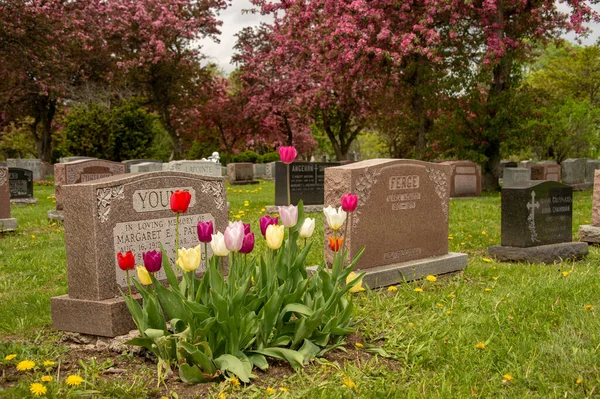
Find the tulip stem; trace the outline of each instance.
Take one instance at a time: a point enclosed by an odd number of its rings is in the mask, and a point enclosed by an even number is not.
[[[128,286],[129,296],[132,297],[132,293],[130,281],[129,270],[126,270],[127,286]]]
[[[177,258],[179,246],[179,212],[176,212],[176,228],[175,237],[176,241],[175,246],[175,254]],[[176,260],[177,262],[177,259]]]
[[[291,205],[291,180],[290,169],[289,164],[286,164],[287,172],[287,205]]]
[[[347,219],[349,220],[346,220],[344,234],[344,240],[342,243],[341,259],[342,263],[342,271],[345,265],[345,261],[346,257],[345,258],[344,252],[346,249],[347,234],[349,221],[351,219]],[[351,214],[348,214],[349,218],[351,217]]]

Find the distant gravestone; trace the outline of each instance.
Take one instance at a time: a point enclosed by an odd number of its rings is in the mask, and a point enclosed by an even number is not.
[[[234,185],[255,184],[259,182],[254,179],[254,168],[252,163],[247,162],[243,163],[231,163],[227,165],[227,174],[230,184]]]
[[[504,174],[503,183],[503,187],[508,187],[513,186],[518,183],[531,180],[531,168],[510,168],[505,170]]]
[[[580,225],[578,233],[579,235],[579,241],[589,243],[600,243],[600,170],[595,170],[595,180],[593,193],[591,225]]]
[[[498,177],[503,178],[504,176],[504,172],[506,168],[514,168],[518,167],[518,164],[516,162],[510,161],[501,161],[500,164],[500,176]]]
[[[501,222],[501,245],[489,247],[488,252],[494,257],[502,261],[521,261],[550,263],[574,258],[579,259],[586,255],[588,251],[587,244],[572,241],[572,196],[573,190],[570,186],[552,181],[530,181],[518,183],[514,187],[502,187]]]
[[[33,175],[33,180],[43,180],[46,176],[44,172],[46,172],[46,168],[42,168],[42,163],[40,159],[7,159],[7,164],[9,168],[15,168],[26,169],[32,171]]]
[[[162,163],[156,162],[144,162],[146,163],[141,163],[135,164],[130,166],[130,173],[140,173],[145,172],[143,173],[158,171],[162,171],[163,168]]]
[[[448,165],[452,167],[452,170],[450,182],[450,197],[477,197],[481,195],[481,166],[471,161],[445,161],[440,164]]]
[[[535,162],[531,160],[526,160],[524,161],[520,161],[518,165],[519,168],[530,168]]]
[[[51,298],[52,323],[56,329],[103,336],[115,336],[125,334],[135,326],[118,289],[126,291],[126,273],[118,268],[116,253],[130,250],[135,254],[136,264],[143,264],[142,253],[151,250],[159,250],[162,242],[171,261],[175,261],[175,215],[170,208],[170,195],[175,190],[184,190],[190,192],[192,196],[188,211],[179,220],[180,247],[190,248],[199,244],[196,228],[198,221],[213,220],[216,231],[225,231],[228,217],[224,182],[222,178],[213,178],[181,172],[154,172],[145,174],[124,174],[96,181],[64,186],[65,238],[68,285],[68,295]],[[204,273],[206,255],[202,246],[204,259],[198,273]],[[156,275],[161,280],[165,278],[164,269]]]
[[[561,167],[556,162],[552,161],[544,161],[537,164],[531,165],[531,180],[546,180],[560,182],[561,178]]]
[[[126,165],[126,173],[130,173],[131,171],[131,166],[140,164],[153,163],[160,165],[160,169],[157,170],[162,170],[162,164],[163,162],[159,160],[145,159],[137,159],[133,160],[126,160],[121,162]]]
[[[562,182],[571,186],[575,191],[585,190],[592,187],[593,183],[589,182],[586,182],[587,159],[579,158],[563,160],[561,164],[561,168]]]
[[[373,159],[325,169],[325,205],[339,207],[341,195],[354,192],[358,197],[358,208],[348,216],[348,227],[340,231],[347,232],[344,244],[352,257],[364,247],[365,251],[358,264],[358,270],[368,272],[364,280],[371,288],[419,278],[429,274],[440,274],[463,269],[467,264],[467,254],[448,253],[448,227],[451,166],[412,160],[394,159]],[[333,232],[325,225],[325,255],[329,261],[334,255],[328,244],[328,236],[333,236]]]
[[[125,165],[119,162],[114,162],[105,160],[93,159],[85,160],[64,163],[54,164],[55,187],[56,210],[61,211],[63,208],[63,201],[62,186],[88,182],[125,173]],[[49,211],[49,218],[53,218],[62,219],[62,215],[53,211]]]
[[[179,171],[188,173],[192,173],[204,176],[218,177],[222,177],[221,170],[221,164],[210,161],[190,160],[182,160],[178,161],[172,161],[168,163],[163,164],[163,170],[175,171]]]
[[[33,196],[33,171],[20,168],[12,168],[8,167],[9,179],[9,184],[11,203],[16,204],[37,204],[38,200]]]
[[[274,163],[260,163],[256,164],[253,164],[254,174],[255,178],[266,180],[273,180],[274,178],[272,165],[274,165]]]
[[[17,229],[17,221],[15,218],[11,218],[10,211],[10,202],[9,179],[9,173],[7,167],[0,167],[0,233],[6,232],[13,231]]]
[[[595,160],[589,159],[587,160],[586,171],[586,182],[589,182],[595,185],[595,171],[600,169],[600,160]]]
[[[97,159],[99,158],[84,156],[71,156],[67,157],[61,157],[59,160],[60,163],[68,163],[77,161],[88,160]]]

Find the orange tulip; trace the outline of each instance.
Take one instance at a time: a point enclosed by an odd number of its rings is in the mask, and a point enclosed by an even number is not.
[[[339,238],[329,237],[329,245],[332,251],[337,252],[342,246],[344,239],[345,238]]]

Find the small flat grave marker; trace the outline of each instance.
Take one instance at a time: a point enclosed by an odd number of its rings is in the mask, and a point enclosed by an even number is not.
[[[33,196],[33,171],[20,168],[9,168],[8,170],[9,174],[9,183],[11,203],[16,204],[37,204],[38,200]]]

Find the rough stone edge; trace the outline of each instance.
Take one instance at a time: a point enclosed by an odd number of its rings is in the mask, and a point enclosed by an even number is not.
[[[18,226],[17,219],[15,218],[7,218],[5,219],[0,219],[0,233],[9,232],[15,231],[16,230]]]
[[[492,257],[500,261],[507,262],[519,262],[542,263],[551,264],[556,262],[560,262],[571,259],[579,260],[588,255],[588,244],[584,242],[566,242],[525,248],[505,246],[492,246],[488,247],[488,254]]]
[[[39,202],[40,201],[36,198],[19,198],[17,199],[10,199],[11,206],[12,205],[23,205],[38,204]]]
[[[445,255],[410,261],[361,270],[355,270],[356,273],[366,272],[362,282],[371,289],[419,279],[429,275],[437,275],[460,271],[467,267],[468,259],[468,255],[463,253],[450,252]],[[310,273],[314,272],[318,266],[313,266],[306,269]]]
[[[588,225],[580,225],[578,231],[578,237],[580,242],[584,242],[590,244],[596,243],[600,243],[600,226]]]
[[[50,210],[47,212],[47,216],[49,220],[56,220],[64,222],[64,211],[60,210]]]
[[[319,213],[323,211],[324,205],[304,205],[304,212],[307,213]],[[278,206],[274,205],[271,206],[267,206],[266,208],[266,212],[272,214],[279,213]]]

